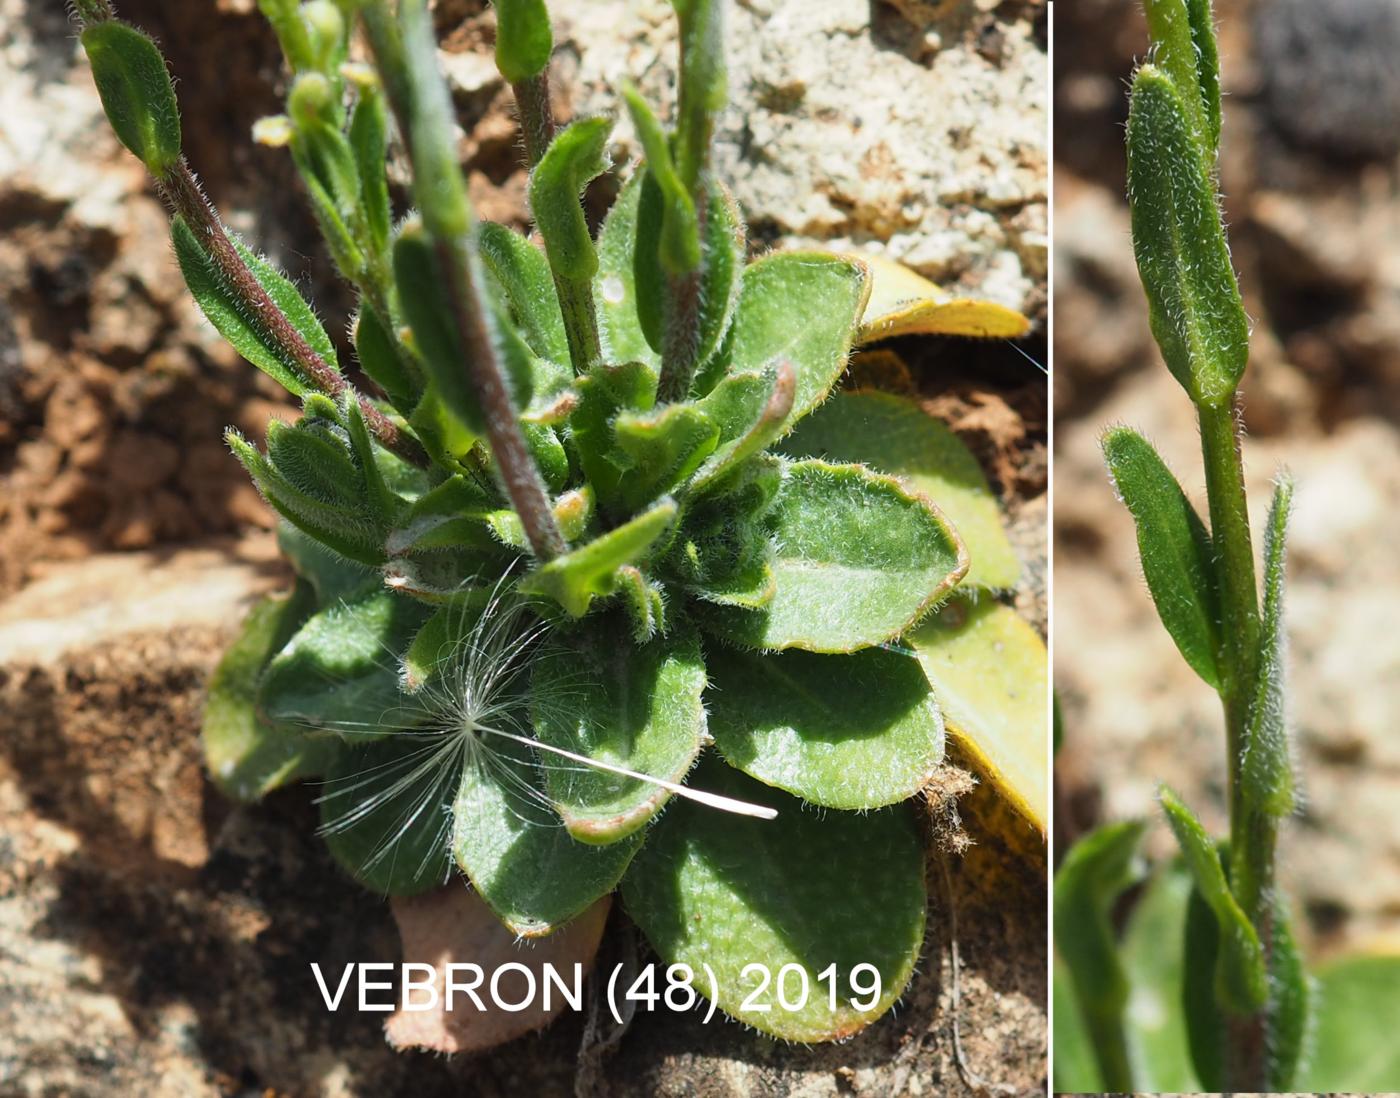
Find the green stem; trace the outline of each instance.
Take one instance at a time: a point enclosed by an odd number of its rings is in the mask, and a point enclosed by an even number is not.
[[[1258,672],[1260,628],[1256,579],[1241,455],[1242,433],[1232,401],[1219,407],[1198,407],[1222,620],[1220,693],[1226,722],[1230,812],[1231,888],[1259,935],[1268,964],[1272,950],[1272,898],[1277,823],[1247,807],[1239,777]],[[1268,1014],[1266,1009],[1253,1015],[1230,1018],[1225,1084],[1228,1089],[1257,1090],[1267,1086]]]
[[[575,373],[580,375],[589,371],[602,357],[595,305],[591,281],[586,279],[571,279],[556,273],[554,279],[571,360]]]

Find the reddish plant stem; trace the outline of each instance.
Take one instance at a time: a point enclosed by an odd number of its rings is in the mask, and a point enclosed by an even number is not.
[[[275,304],[238,253],[211,204],[207,200],[191,170],[183,159],[158,180],[160,191],[172,213],[183,217],[223,276],[231,291],[246,304],[246,315],[257,318],[268,338],[290,359],[313,386],[330,397],[341,397],[349,386],[344,377],[315,351]],[[429,458],[417,440],[408,435],[365,396],[356,394],[368,428],[385,447],[416,466],[427,467]]]
[[[526,157],[526,167],[531,170],[538,164],[553,138],[555,130],[550,97],[548,67],[535,76],[512,84],[511,88],[516,101]]]

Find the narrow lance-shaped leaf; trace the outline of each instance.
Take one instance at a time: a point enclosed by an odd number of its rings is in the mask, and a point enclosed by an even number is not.
[[[1213,688],[1221,685],[1218,664],[1220,607],[1210,535],[1174,477],[1149,442],[1132,430],[1117,427],[1104,435],[1102,442],[1105,458],[1115,487],[1134,519],[1143,571],[1162,622],[1188,664]]]
[[[1260,1011],[1268,1000],[1268,982],[1264,953],[1257,933],[1232,893],[1214,843],[1191,811],[1168,788],[1163,787],[1160,794],[1161,804],[1200,892],[1214,913],[1220,930],[1220,948],[1216,973],[1216,994],[1222,1006],[1231,1013],[1245,1015]]]
[[[1053,892],[1055,947],[1068,967],[1080,1013],[1097,1057],[1103,1088],[1115,1091],[1133,1091],[1133,1073],[1125,1042],[1123,1016],[1130,989],[1108,915],[1117,897],[1141,876],[1137,852],[1146,824],[1142,821],[1127,821],[1103,826],[1076,842],[1069,850],[1055,876]]]
[[[543,239],[551,268],[556,275],[572,280],[590,280],[598,266],[596,254],[580,201],[584,186],[610,166],[604,152],[613,122],[604,116],[577,120],[558,133],[531,175],[529,190],[531,212]]]
[[[583,617],[594,598],[609,595],[616,589],[618,569],[643,558],[672,525],[677,512],[676,503],[664,498],[650,509],[628,522],[543,565],[521,581],[520,591],[549,596],[573,617]]]
[[[1212,158],[1218,147],[1221,125],[1219,62],[1212,17],[1210,0],[1145,0],[1144,7],[1154,48],[1153,62],[1169,75],[1180,91],[1193,124],[1207,139]],[[1198,93],[1194,97],[1188,93],[1193,89]]]
[[[388,127],[386,106],[382,92],[376,84],[368,81],[360,86],[348,133],[360,184],[360,199],[374,251],[381,256],[387,256],[391,236],[392,214],[387,182],[386,165],[388,153]]]
[[[1272,816],[1283,817],[1294,808],[1293,774],[1287,732],[1285,704],[1286,640],[1283,613],[1286,532],[1293,487],[1290,479],[1284,474],[1276,485],[1264,541],[1264,602],[1260,644],[1259,673],[1254,693],[1241,769],[1241,792],[1247,803]]]
[[[88,26],[81,36],[105,112],[120,141],[158,178],[180,160],[182,139],[179,112],[171,78],[160,50],[148,36],[128,25],[111,19]]]
[[[1151,328],[1169,368],[1196,404],[1216,409],[1228,407],[1247,363],[1248,325],[1231,263],[1204,141],[1193,128],[1181,93],[1172,79],[1153,65],[1142,65],[1134,79],[1127,132],[1129,197],[1134,247],[1141,279],[1148,299]]]
[[[1293,1091],[1310,1042],[1314,993],[1313,980],[1304,967],[1303,958],[1293,933],[1291,920],[1284,897],[1274,894],[1274,933],[1270,961],[1270,997],[1269,1010],[1270,1044],[1268,1088],[1270,1092],[1283,1093]]]
[[[656,247],[662,269],[673,275],[692,271],[700,264],[700,245],[695,203],[689,190],[677,172],[669,150],[669,143],[659,122],[635,87],[624,83],[622,93],[647,159],[647,172],[660,190],[663,210],[660,237],[656,242],[639,241],[642,247]]]
[[[183,277],[205,316],[238,353],[299,398],[318,388],[255,315],[251,317],[242,298],[233,291],[184,219],[178,216],[171,222],[172,240]],[[318,356],[333,367],[337,366],[334,347],[311,307],[288,279],[234,238],[230,238],[239,256],[275,305]]]

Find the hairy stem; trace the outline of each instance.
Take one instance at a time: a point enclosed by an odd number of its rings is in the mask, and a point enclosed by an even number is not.
[[[601,359],[602,353],[591,281],[587,279],[572,279],[555,273],[554,281],[561,310],[570,357],[575,373],[584,374]]]
[[[466,352],[468,378],[480,404],[485,421],[487,436],[505,489],[537,559],[547,561],[566,552],[567,546],[552,512],[544,483],[529,451],[510,394],[502,374],[470,272],[469,258],[462,241],[437,241],[436,246],[439,266],[450,280],[453,318]]]
[[[239,255],[210,202],[205,197],[188,165],[182,160],[157,180],[161,194],[171,212],[183,217],[219,269],[229,287],[245,303],[245,316],[257,317],[266,334],[295,363],[302,374],[321,392],[337,398],[349,387],[344,377],[318,354],[278,308]],[[427,467],[429,458],[419,443],[361,394],[358,399],[367,427],[386,448],[419,467]]]
[[[517,106],[522,134],[527,168],[532,169],[538,164],[554,135],[555,130],[550,97],[548,68],[533,77],[513,83],[511,87]]]
[[[1242,431],[1232,402],[1219,407],[1198,407],[1216,568],[1222,610],[1221,673],[1220,691],[1226,724],[1231,830],[1231,885],[1244,911],[1259,934],[1267,964],[1272,952],[1272,889],[1277,824],[1247,807],[1239,777],[1258,671],[1260,629],[1257,588],[1241,456]],[[1268,1030],[1267,1010],[1250,1016],[1230,1018],[1226,1087],[1249,1090],[1267,1085]]]
[[[419,199],[442,277],[449,283],[452,317],[466,360],[463,367],[483,414],[488,441],[508,498],[518,515],[535,557],[544,562],[564,553],[568,547],[553,514],[543,480],[530,453],[500,364],[473,269],[472,239],[474,220],[457,167],[447,167],[450,147],[450,102],[439,74],[412,69],[404,37],[382,0],[362,6],[360,11],[367,38],[421,189],[426,167],[437,172],[442,195],[426,187],[431,206],[420,189]],[[424,7],[409,8],[420,56],[431,59],[434,49]]]
[[[703,181],[695,190],[695,205],[697,229],[701,245],[701,262],[689,272],[667,276],[661,371],[658,388],[658,399],[664,402],[674,402],[686,399],[698,367],[703,277],[707,261],[704,245],[708,203]]]

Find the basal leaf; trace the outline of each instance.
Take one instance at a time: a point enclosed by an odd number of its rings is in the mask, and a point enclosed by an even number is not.
[[[916,654],[942,710],[950,738],[979,771],[1015,809],[1045,835],[1048,827],[1049,793],[1046,770],[1048,655],[1039,635],[1015,611],[992,600],[955,594],[947,604],[921,622],[905,640]]]
[[[776,820],[738,817],[677,800],[657,824],[622,884],[626,908],[665,963],[687,963],[696,974],[695,986],[732,1017],[774,1036],[800,1042],[832,1041],[856,1033],[887,1011],[904,991],[919,955],[925,923],[924,854],[913,812],[907,804],[867,813],[821,812],[712,759],[698,767],[691,785],[778,810]],[[773,977],[765,988],[752,967],[757,962]],[[863,997],[857,989],[871,987],[878,976],[879,991]],[[705,965],[715,973],[718,991],[710,987]]]
[[[217,266],[182,217],[174,217],[171,227],[173,245],[184,280],[207,319],[238,353],[299,398],[315,389],[296,362],[272,339],[257,316],[249,316],[241,299],[231,290]],[[334,347],[314,313],[293,284],[268,263],[252,253],[235,238],[230,238],[235,249],[270,299],[318,355],[333,368],[337,365]]]
[[[1104,435],[1102,443],[1106,461],[1117,490],[1134,518],[1144,573],[1162,622],[1188,664],[1211,686],[1219,687],[1218,653],[1220,609],[1215,573],[1214,554],[1209,533],[1168,468],[1148,441],[1127,428],[1115,428]]]
[[[867,268],[858,261],[821,252],[786,252],[766,256],[745,267],[730,341],[731,370],[758,370],[786,360],[795,370],[795,397],[787,423],[793,424],[822,401],[845,369],[856,327],[869,296],[871,280]]]
[[[524,746],[499,740],[482,744],[482,753],[468,761],[453,808],[455,819],[452,847],[458,864],[482,898],[508,928],[523,937],[538,937],[552,932],[614,889],[643,840],[640,833],[605,846],[584,844],[572,838],[544,799],[538,767]]]
[[[1053,961],[1052,995],[1053,999],[1053,1091],[1058,1094],[1103,1092],[1103,1086],[1091,1039],[1073,988],[1072,976],[1064,960],[1057,955]]]
[[[261,719],[254,705],[258,682],[266,664],[287,641],[314,608],[315,600],[308,585],[299,584],[289,596],[265,598],[253,607],[238,637],[225,653],[211,679],[200,733],[206,766],[215,784],[226,794],[240,801],[252,801],[288,782],[323,772],[335,757],[338,745],[330,738],[309,736]]]
[[[409,704],[400,690],[398,658],[430,614],[432,609],[375,584],[313,615],[269,664],[259,689],[258,706],[267,719],[340,733],[351,742],[376,738],[422,718],[422,710]]]
[[[838,809],[863,810],[896,803],[916,794],[941,763],[944,752],[943,719],[918,663],[904,654],[876,647],[848,655],[823,655],[800,651],[764,654],[713,646],[706,659],[713,687],[709,697],[711,734],[727,761],[762,782],[783,789],[812,803]]]
[[[628,522],[541,566],[521,580],[520,591],[549,596],[574,617],[583,617],[595,597],[604,597],[614,592],[616,584],[615,574],[620,567],[642,559],[670,528],[677,513],[676,503],[663,499],[650,509]]]
[[[994,302],[955,297],[903,265],[880,255],[863,253],[853,256],[869,268],[872,280],[872,291],[861,318],[855,342],[861,344],[907,335],[944,335],[986,338],[1016,339],[1025,335],[1031,326],[1029,320],[1018,312]]]
[[[616,615],[589,618],[577,631],[560,637],[534,664],[531,687],[531,715],[537,737],[547,743],[608,763],[677,783],[682,782],[699,752],[706,723],[701,697],[707,679],[696,636],[683,629],[641,645],[632,645],[626,622]],[[615,842],[641,829],[661,808],[671,795],[659,786],[580,765],[545,766],[546,790],[573,837],[598,845]]]
[[[424,749],[423,736],[401,731],[375,743],[346,746],[326,776],[319,799],[323,834],[336,861],[366,887],[383,895],[413,895],[444,884],[450,878],[452,865],[449,843],[450,821],[446,805],[457,770]]]
[[[972,562],[964,583],[999,589],[1014,588],[1020,574],[1021,564],[1004,530],[1004,520],[997,500],[972,452],[947,426],[927,414],[911,401],[891,394],[872,392],[839,392],[800,423],[780,448],[792,457],[812,457],[834,462],[857,462],[897,478],[932,501],[952,523],[968,550]]]
[[[705,609],[707,627],[745,646],[768,649],[801,648],[818,652],[849,652],[897,638],[961,579],[967,568],[966,550],[942,516],[891,478],[874,474],[861,467],[810,460],[786,464],[777,497],[764,519],[775,548],[771,564],[776,580],[775,596],[760,612],[716,607]]]
[[[697,403],[719,428],[718,445],[697,471],[690,487],[692,493],[698,494],[727,486],[747,459],[762,451],[782,433],[795,399],[796,373],[789,362],[781,362],[762,371],[743,371],[732,373],[717,384]]]

